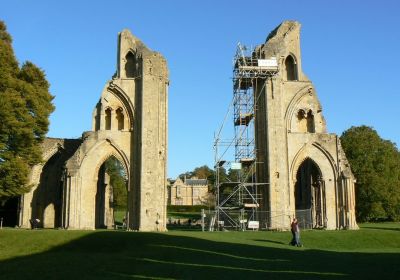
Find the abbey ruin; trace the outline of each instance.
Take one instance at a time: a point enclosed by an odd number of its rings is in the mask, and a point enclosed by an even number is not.
[[[31,172],[30,183],[35,187],[21,198],[20,227],[29,228],[31,219],[39,219],[41,227],[52,228],[81,229],[112,228],[113,210],[110,203],[112,192],[108,177],[104,169],[104,162],[111,157],[115,157],[124,167],[127,181],[128,201],[127,225],[129,229],[144,231],[166,231],[166,203],[167,121],[168,71],[166,61],[161,54],[150,50],[127,30],[123,30],[118,36],[117,70],[115,76],[107,83],[93,112],[92,131],[84,132],[81,139],[46,139],[43,144],[43,154],[44,164],[35,166]]]
[[[269,34],[264,44],[251,49],[239,44],[234,60],[233,97],[235,137],[230,143],[234,143],[235,159],[231,163],[223,157],[227,153],[220,135],[216,136],[215,145],[217,152],[222,146],[222,158],[216,155],[216,165],[218,197],[217,210],[217,222],[219,226],[243,229],[250,227],[278,230],[287,230],[293,217],[300,218],[301,226],[307,228],[342,229],[356,229],[354,184],[355,180],[337,135],[327,133],[321,105],[317,97],[315,87],[303,72],[300,45],[300,23],[293,21],[285,21]],[[237,182],[220,180],[218,173],[221,168],[236,169],[239,175]],[[226,192],[233,184],[235,189],[228,196]]]
[[[325,120],[322,113],[322,107],[318,99],[315,88],[312,83],[302,71],[300,43],[300,23],[292,21],[286,21],[270,33],[265,43],[256,48],[255,53],[260,58],[277,57],[279,73],[266,81],[265,88],[257,83],[255,90],[256,96],[261,91],[255,123],[256,131],[255,135],[258,161],[264,163],[263,167],[257,169],[259,181],[269,182],[268,188],[264,189],[262,207],[271,211],[280,211],[293,212],[303,209],[311,209],[314,227],[333,229],[345,228],[352,229],[357,228],[355,217],[355,202],[354,183],[355,179],[340,143],[339,137],[335,134],[327,133]],[[274,220],[270,226],[274,228]]]
[[[30,182],[34,187],[21,198],[19,220],[20,227],[29,228],[31,219],[40,219],[42,227],[52,228],[81,229],[109,228],[113,226],[111,198],[113,190],[103,164],[110,157],[116,158],[122,165],[127,176],[128,202],[127,221],[129,229],[143,231],[166,231],[166,182],[168,107],[168,71],[166,61],[161,54],[152,51],[125,29],[118,36],[117,72],[113,78],[107,83],[93,112],[92,131],[83,133],[81,139],[63,139],[47,138],[43,144],[43,164],[34,166],[31,173]],[[237,94],[247,94],[246,90],[251,90],[254,104],[249,107],[239,103],[235,123],[236,129],[247,129],[252,121],[254,128],[253,142],[242,142],[244,149],[236,152],[236,161],[244,166],[255,166],[250,177],[259,186],[255,201],[248,203],[242,201],[241,207],[248,207],[261,212],[247,220],[258,218],[260,228],[277,229],[289,229],[290,219],[306,209],[310,210],[310,222],[314,228],[337,229],[356,229],[355,208],[354,177],[337,135],[328,133],[315,88],[303,72],[300,47],[300,23],[293,21],[285,21],[269,34],[265,42],[254,49],[248,57],[239,55],[236,61],[235,70],[238,77],[233,85]],[[248,176],[242,185],[246,188],[250,185]],[[223,205],[217,205],[217,211],[224,211]],[[249,150],[249,143],[253,143],[255,149]],[[223,166],[224,162],[220,161],[215,164]]]

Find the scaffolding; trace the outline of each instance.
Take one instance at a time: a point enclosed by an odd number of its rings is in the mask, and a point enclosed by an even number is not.
[[[268,78],[278,74],[278,65],[275,57],[265,59],[254,50],[247,48],[239,42],[233,63],[233,98],[223,123],[214,138],[215,166],[216,179],[215,183],[216,195],[216,201],[215,216],[209,230],[223,230],[230,229],[243,230],[247,228],[258,229],[260,225],[260,207],[261,195],[260,188],[266,187],[267,182],[257,182],[256,175],[256,170],[258,163],[256,159],[255,132],[254,122],[256,115],[258,98],[255,94],[255,84],[265,86]],[[234,138],[229,140],[222,139],[222,133],[225,122],[233,110]],[[232,160],[228,160],[230,148],[234,150]],[[231,176],[226,176],[226,171],[229,167]]]

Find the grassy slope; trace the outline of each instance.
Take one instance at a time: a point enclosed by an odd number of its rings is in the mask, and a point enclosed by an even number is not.
[[[400,224],[365,224],[360,231],[302,231],[303,248],[297,248],[286,245],[290,239],[290,232],[194,232],[172,231],[164,234],[105,231],[21,230],[6,229],[0,231],[0,279],[130,279],[134,278],[185,279],[241,279],[245,278],[276,279],[336,279],[344,277],[350,279],[397,279],[400,274]]]

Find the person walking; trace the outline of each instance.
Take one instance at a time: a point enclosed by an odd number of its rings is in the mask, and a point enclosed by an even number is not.
[[[291,245],[299,247],[302,247],[300,240],[300,229],[298,224],[298,220],[295,218],[293,218],[291,225],[292,238]]]
[[[292,238],[289,244],[290,245],[294,246],[296,243],[295,235],[294,226],[295,219],[294,217],[291,223],[291,228]]]

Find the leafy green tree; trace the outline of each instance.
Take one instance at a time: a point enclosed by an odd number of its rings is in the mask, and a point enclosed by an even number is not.
[[[192,172],[194,175],[195,176],[201,179],[208,179],[214,174],[214,170],[210,169],[207,165],[203,165],[203,166],[195,168]]]
[[[214,190],[216,178],[216,172],[212,169],[206,165],[202,165],[204,166],[197,167],[192,171],[188,171],[178,176],[183,180],[185,176],[188,178],[197,177],[201,179],[207,179],[208,181],[209,188],[212,192]],[[245,166],[239,173],[239,170],[231,169],[227,170],[222,166],[219,170],[219,176],[220,182],[232,182],[232,183],[241,181],[244,178],[240,178],[244,176],[246,181],[251,181],[251,174]],[[229,193],[236,184],[232,184],[225,188]]]
[[[127,210],[127,176],[125,170],[119,161],[115,157],[111,157],[105,162],[106,166],[106,171],[110,178],[110,183],[113,188],[113,192],[114,208],[118,210]]]
[[[395,144],[387,140],[382,139],[375,130],[367,126],[361,126],[359,127],[352,127],[343,133],[341,137],[342,146],[351,165],[352,170],[357,180],[356,185],[356,213],[358,221],[366,221],[391,220],[396,221],[400,219],[400,153]]]
[[[182,181],[185,177],[187,178],[198,177],[196,178],[203,179],[207,179],[208,181],[208,185],[210,190],[212,190],[214,186],[215,180],[215,174],[214,170],[213,170],[206,165],[202,165],[204,166],[197,167],[192,171],[188,171],[179,175],[179,177]]]
[[[54,111],[54,107],[52,103],[53,97],[49,92],[49,84],[46,80],[44,72],[31,62],[26,62],[20,67],[15,57],[12,46],[12,40],[6,29],[4,22],[0,21],[0,128],[0,200],[4,200],[9,197],[16,196],[29,191],[28,180],[28,176],[31,166],[41,161],[41,150],[40,145],[48,131],[49,119],[50,114]]]

